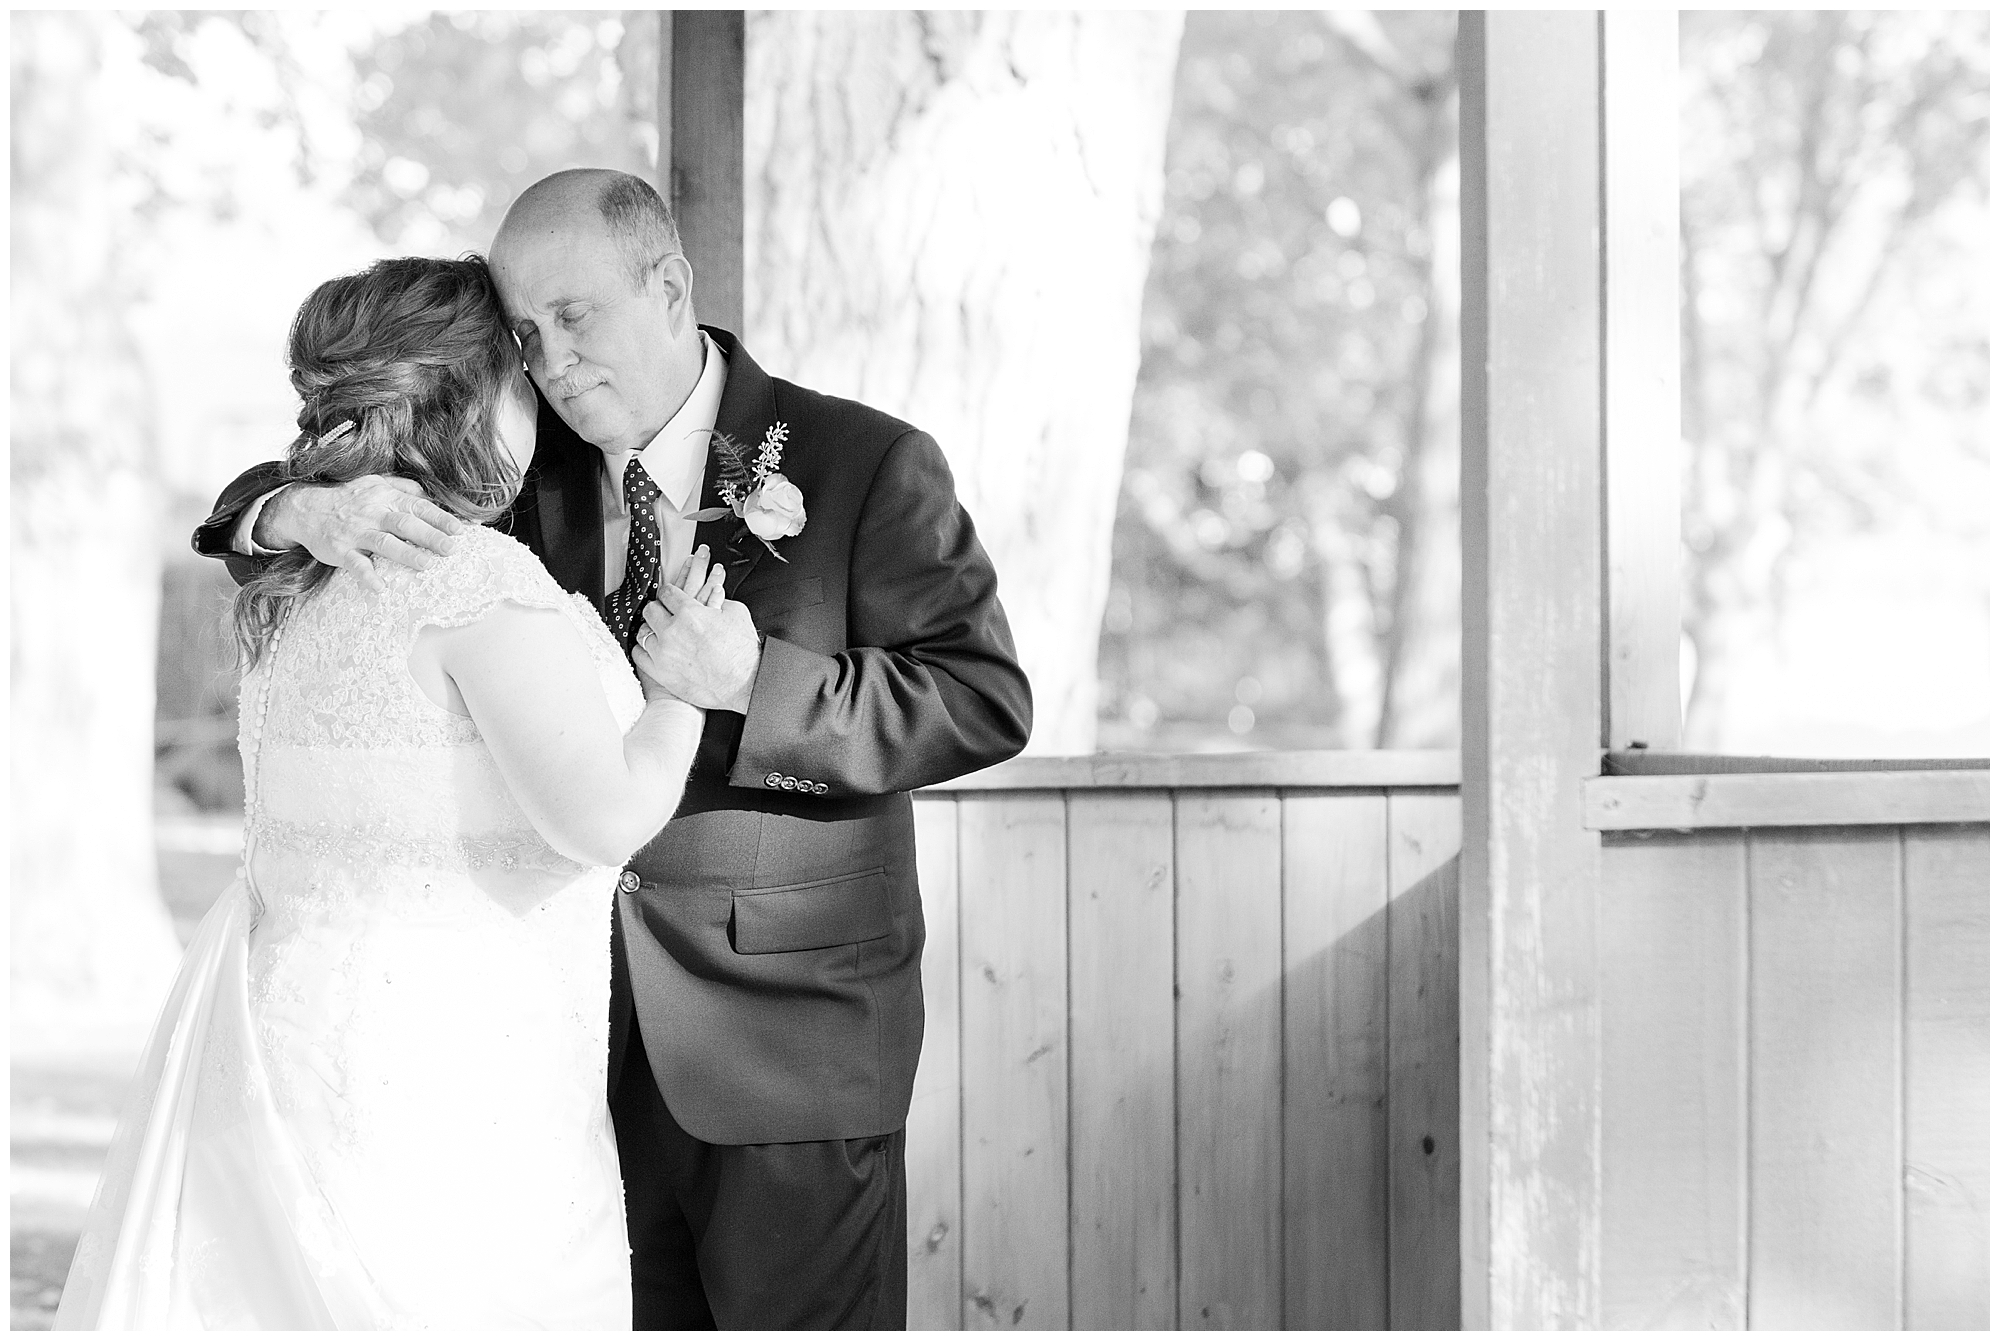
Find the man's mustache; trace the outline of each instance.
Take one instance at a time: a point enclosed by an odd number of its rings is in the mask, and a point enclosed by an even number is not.
[[[550,381],[545,388],[546,394],[553,400],[561,400],[573,398],[603,383],[603,377],[589,374],[581,374],[567,376]]]

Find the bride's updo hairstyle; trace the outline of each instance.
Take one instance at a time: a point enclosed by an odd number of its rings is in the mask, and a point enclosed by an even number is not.
[[[521,486],[520,472],[495,435],[497,414],[505,397],[526,394],[519,349],[508,331],[486,263],[475,256],[459,260],[396,257],[321,284],[304,302],[291,325],[287,353],[292,385],[302,400],[297,436],[287,449],[282,478],[286,483],[337,484],[369,475],[399,476],[416,482],[431,501],[468,523],[485,523],[505,510]],[[258,662],[290,607],[322,586],[335,571],[299,547],[269,560],[239,590],[234,609],[235,634],[246,665]]]

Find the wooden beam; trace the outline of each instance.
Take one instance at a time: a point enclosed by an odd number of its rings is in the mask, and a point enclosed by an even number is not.
[[[1463,12],[1460,17],[1463,290],[1464,850],[1460,935],[1462,1325],[1469,1329],[1595,1327],[1599,1314],[1599,1034],[1597,962],[1598,837],[1581,826],[1575,788],[1599,771],[1602,729],[1602,364],[1600,30],[1595,13]]]
[[[1991,969],[1990,828],[1975,830],[1930,829],[1905,831],[1902,870],[1904,893],[1904,1163],[1911,1172],[1904,1199],[1904,1310],[1901,1326],[1911,1329],[1987,1330],[1990,1320],[1990,987]]]
[[[1601,910],[1604,1134],[1600,1328],[1608,1329],[1743,1330],[1747,1321],[1749,1187],[1747,1037],[1749,928],[1748,835],[1732,830],[1660,839],[1627,838],[1606,844],[1601,858],[1608,891]]]
[[[1085,1330],[1175,1328],[1178,1296],[1175,1065],[1175,807],[1171,794],[1125,791],[1068,797],[1070,1108],[1070,1325]],[[990,798],[966,797],[963,804],[977,806]]]
[[[1922,1176],[1903,1164],[1901,1023],[1903,955],[1899,836],[1894,830],[1777,831],[1748,834],[1748,937],[1745,1092],[1747,1099],[1747,1329],[1763,1331],[1887,1330],[1901,1326],[1902,1197]]]
[[[1983,770],[1906,771],[1624,776],[1593,779],[1583,783],[1583,824],[1595,831],[1818,826],[1895,826],[1920,823],[1985,823],[1990,818],[1990,772]]]
[[[1065,1330],[1069,1328],[1069,1109],[1067,901],[1067,817],[1064,799],[1057,793],[1024,793],[959,804],[960,903],[961,1213],[964,1219],[960,1327]]]
[[[906,1127],[907,1323],[914,1330],[956,1330],[962,1321],[962,1250],[963,1246],[959,973],[962,960],[959,932],[958,800],[953,796],[932,797],[913,805],[919,887],[926,929],[921,970],[926,1027]]]
[[[744,15],[742,11],[695,10],[661,12],[660,90],[658,100],[661,190],[677,216],[684,250],[695,273],[694,304],[701,322],[741,334],[744,310]]]
[[[1680,375],[1678,261],[1678,18],[1676,10],[1605,10],[1603,20],[1603,209],[1606,616],[1604,657],[1607,748],[1677,750],[1681,739],[1680,641]]]

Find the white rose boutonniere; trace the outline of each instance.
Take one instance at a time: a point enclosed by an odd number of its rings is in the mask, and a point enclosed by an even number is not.
[[[725,434],[714,434],[719,475],[717,489],[727,507],[690,513],[688,518],[698,521],[716,520],[732,514],[742,519],[745,528],[782,562],[788,562],[772,542],[801,534],[807,520],[802,492],[778,470],[790,430],[782,421],[772,424],[752,461],[748,450]]]
[[[761,540],[768,542],[797,535],[803,530],[806,518],[802,492],[782,474],[774,472],[766,477],[760,485],[744,500],[741,514],[750,531]]]

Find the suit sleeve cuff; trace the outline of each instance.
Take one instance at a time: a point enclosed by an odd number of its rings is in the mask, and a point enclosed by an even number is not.
[[[255,526],[265,505],[286,486],[282,486],[258,497],[245,508],[231,539],[231,549],[237,554],[257,558],[271,557],[283,551],[266,549],[256,544],[254,538]]]
[[[828,779],[799,776],[798,767],[806,763],[799,748],[804,732],[807,706],[817,697],[818,690],[836,670],[834,659],[768,635],[763,641],[763,649],[742,734],[728,780],[734,786],[824,795],[833,790]]]

